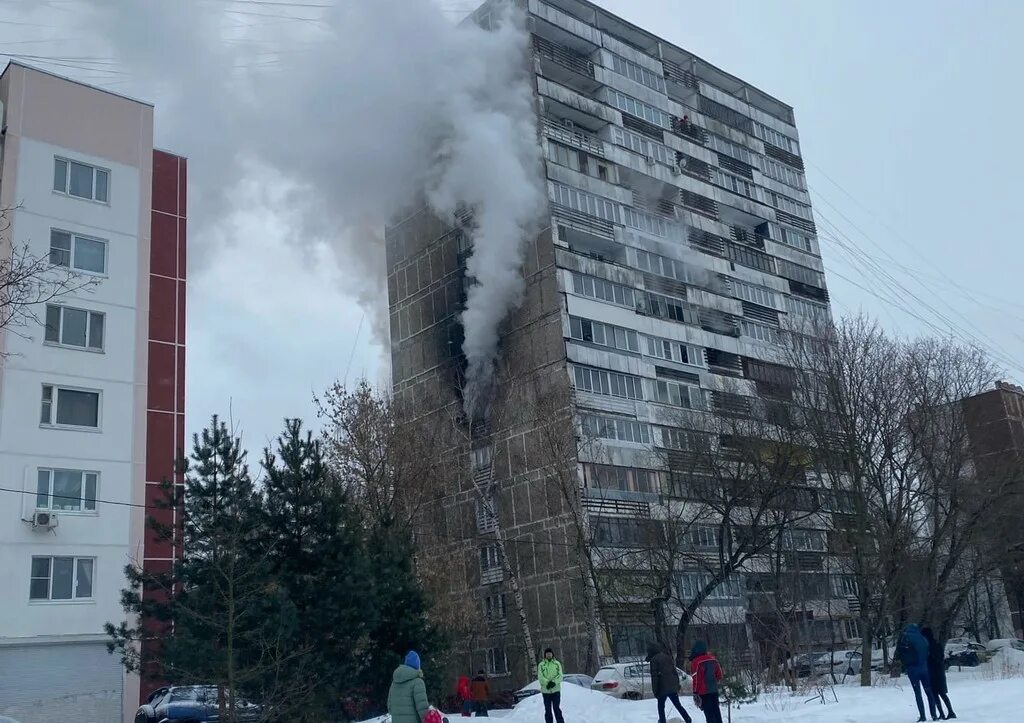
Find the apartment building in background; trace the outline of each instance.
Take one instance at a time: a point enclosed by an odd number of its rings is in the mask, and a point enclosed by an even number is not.
[[[159,482],[173,478],[176,451],[184,447],[186,159],[153,148],[153,106],[13,62],[0,75],[0,206],[7,211],[0,252],[27,244],[33,254],[94,283],[37,309],[38,323],[0,331],[0,580],[0,713],[24,723],[48,723],[59,720],[131,720],[147,684],[124,673],[117,658],[107,653],[103,624],[125,619],[119,601],[126,563],[133,562],[155,569],[169,566],[176,553],[173,545],[161,543],[144,527],[146,513],[174,522],[174,511],[145,507],[158,498]]]
[[[998,381],[995,388],[964,400],[963,411],[977,477],[983,484],[986,479],[994,479],[1000,486],[1006,481],[1021,486],[1013,506],[1006,518],[1006,527],[992,531],[1010,548],[1008,558],[1001,572],[1010,614],[1010,630],[999,626],[1004,598],[996,591],[985,589],[983,597],[986,603],[988,630],[983,625],[979,632],[990,637],[1024,637],[1024,536],[1021,532],[1020,520],[1024,517],[1024,387]],[[984,585],[991,585],[992,581],[985,581]]]
[[[832,317],[793,110],[788,105],[688,52],[584,0],[530,0],[518,4],[527,11],[530,49],[550,218],[526,250],[526,300],[504,326],[500,350],[517,375],[571,388],[577,427],[599,437],[601,455],[578,455],[580,486],[592,530],[609,547],[628,548],[638,520],[655,518],[673,494],[669,469],[650,460],[671,458],[686,433],[675,426],[680,410],[724,410],[775,382],[785,337]],[[572,552],[572,518],[559,490],[545,478],[529,423],[487,429],[486,444],[472,454],[481,469],[494,459],[495,506],[513,568],[518,570],[535,647],[554,647],[568,671],[582,673],[588,644],[579,561]],[[465,231],[421,210],[395,222],[386,233],[394,391],[399,397],[457,405],[461,369],[459,312],[465,297],[463,263],[470,246]],[[494,532],[495,521],[479,511],[477,488],[470,479],[433,508],[422,555],[443,560],[454,595],[479,610],[484,623],[459,660],[462,671],[482,668],[516,686],[529,676],[517,633],[518,625]],[[849,604],[850,581],[827,572],[827,524],[788,536],[830,617],[803,610],[807,644],[840,644],[859,635]],[[753,657],[758,645],[747,583],[737,575],[697,612],[694,631]],[[611,615],[601,658],[639,659],[652,635],[647,612],[623,610]],[[488,28],[495,2],[476,10],[472,20]],[[702,572],[694,569],[677,582],[683,589],[700,584]]]

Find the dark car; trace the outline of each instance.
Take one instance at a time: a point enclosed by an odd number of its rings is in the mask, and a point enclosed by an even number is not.
[[[217,687],[213,686],[174,686],[159,689],[150,695],[146,703],[138,708],[133,723],[216,723],[219,719]],[[251,720],[257,719],[255,708],[246,703],[242,703],[243,712],[241,720],[249,719],[245,714],[245,710],[252,710]]]

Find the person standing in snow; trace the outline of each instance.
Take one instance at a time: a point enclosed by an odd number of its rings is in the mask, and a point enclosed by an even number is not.
[[[461,701],[461,713],[462,717],[470,717],[472,713],[473,703],[470,681],[469,677],[464,675],[458,679],[456,692],[457,696]]]
[[[707,723],[722,723],[719,700],[718,683],[723,679],[723,673],[720,665],[717,660],[708,650],[707,642],[698,639],[694,644],[689,656],[693,686],[694,700],[697,707],[701,709],[705,716]]]
[[[900,660],[904,670],[907,674],[913,689],[919,714],[919,723],[926,720],[921,692],[922,687],[927,697],[931,719],[936,720],[935,700],[930,681],[928,665],[928,656],[929,648],[927,640],[923,637],[916,624],[911,623],[906,626],[896,649],[896,653]]]
[[[485,672],[481,669],[471,683],[471,690],[474,714],[478,717],[488,717],[488,705],[491,693],[490,686]]]
[[[423,723],[430,706],[427,696],[419,655],[414,651],[410,651],[406,656],[403,664],[399,665],[394,672],[388,696],[388,709],[393,723]]]
[[[921,628],[921,633],[928,643],[928,653],[927,666],[936,708],[940,720],[951,720],[957,718],[951,706],[948,695],[948,688],[946,679],[945,656],[944,646],[940,645],[934,636],[932,629],[928,627]],[[942,706],[943,701],[945,705],[945,713]]]
[[[679,698],[680,682],[677,670],[672,658],[664,648],[655,642],[650,642],[647,649],[648,655],[646,660],[650,665],[650,674],[652,685],[652,690],[658,704],[659,723],[666,723],[665,704],[669,700],[679,712],[686,723],[691,723],[691,718],[682,705]]]
[[[545,711],[545,723],[553,723],[553,719],[559,723],[564,723],[563,715],[560,708],[561,686],[563,679],[563,671],[561,663],[555,658],[553,650],[549,648],[544,651],[544,657],[538,665],[538,681],[542,694]]]

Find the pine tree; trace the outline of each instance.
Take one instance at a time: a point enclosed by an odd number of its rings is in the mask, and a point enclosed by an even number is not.
[[[168,541],[180,534],[182,555],[169,571],[152,571],[131,564],[124,570],[130,586],[122,591],[122,606],[137,626],[105,624],[110,652],[119,654],[126,669],[176,684],[215,684],[220,692],[220,720],[234,722],[237,703],[246,697],[260,701],[268,711],[285,698],[283,689],[267,687],[277,669],[294,654],[287,644],[288,631],[295,628],[295,611],[269,575],[268,553],[259,536],[259,500],[250,478],[240,442],[215,415],[209,428],[194,437],[191,465],[182,465],[186,471],[184,489],[166,482],[163,509],[177,510],[179,523],[170,525],[151,516],[148,524],[158,536]]]
[[[350,693],[366,646],[366,633],[376,620],[377,610],[371,595],[373,571],[368,564],[361,522],[354,506],[326,464],[320,441],[302,429],[301,420],[286,420],[284,431],[277,441],[277,452],[265,451],[263,464],[266,474],[264,489],[263,533],[271,551],[269,558],[271,573],[294,604],[298,618],[294,647],[309,652],[285,676],[309,682],[311,674],[319,681],[309,719],[322,721],[345,694]]]
[[[413,553],[414,548],[409,531],[389,523],[372,528],[367,536],[374,572],[373,606],[376,610],[376,620],[369,632],[370,646],[363,660],[361,676],[371,701],[382,701],[386,699],[393,671],[408,650],[416,650],[421,656],[428,687],[432,692],[442,691],[444,683],[441,679],[443,671],[442,657],[447,648],[446,641],[438,628],[429,619],[429,602],[415,573]]]

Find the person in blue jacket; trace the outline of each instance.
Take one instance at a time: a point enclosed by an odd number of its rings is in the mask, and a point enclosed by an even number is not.
[[[911,623],[906,626],[902,634],[896,649],[896,653],[901,662],[903,669],[907,674],[913,689],[919,714],[919,722],[926,721],[921,691],[922,687],[927,697],[931,720],[937,720],[935,697],[932,688],[928,668],[928,642],[921,633],[917,625]]]

